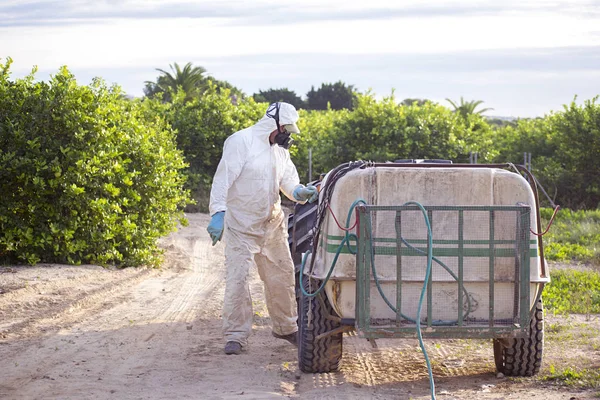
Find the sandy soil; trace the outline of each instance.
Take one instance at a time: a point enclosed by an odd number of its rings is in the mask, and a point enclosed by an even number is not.
[[[249,349],[240,356],[224,355],[220,315],[224,286],[223,245],[211,246],[205,228],[210,218],[203,214],[189,214],[190,225],[162,241],[168,256],[163,269],[110,269],[94,266],[38,265],[34,267],[0,266],[0,399],[264,399],[281,398],[328,399],[430,399],[426,368],[416,340],[379,340],[377,348],[351,334],[344,338],[343,368],[339,373],[307,375],[298,371],[296,348],[272,337],[260,280],[254,270],[250,281],[255,307],[254,332],[249,341]],[[538,378],[511,379],[495,376],[491,341],[477,340],[428,340],[426,344],[433,364],[438,399],[578,399],[597,398],[600,389],[564,388]],[[599,316],[582,316],[574,319],[547,317],[547,328],[565,333],[561,326],[578,326],[590,333],[576,346],[565,346],[561,335],[547,335],[542,377],[550,367],[580,366],[590,368],[600,368]]]

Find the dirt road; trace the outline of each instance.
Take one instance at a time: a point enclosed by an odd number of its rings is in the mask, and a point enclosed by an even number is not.
[[[349,334],[344,339],[343,369],[337,373],[313,375],[297,371],[297,350],[285,342],[272,337],[260,280],[254,270],[250,281],[255,311],[254,332],[249,341],[249,349],[240,356],[224,355],[220,315],[224,286],[223,246],[211,247],[205,228],[210,218],[203,214],[189,214],[190,225],[165,239],[162,245],[168,250],[167,264],[160,270],[140,269],[115,270],[92,266],[41,265],[34,267],[0,267],[0,399],[262,399],[283,398],[327,399],[430,399],[426,368],[416,340],[380,340],[376,350],[367,342]],[[536,379],[513,380],[495,377],[491,342],[463,340],[426,342],[433,365],[438,399],[576,399],[593,398],[600,390],[565,389]],[[545,365],[553,364],[552,353],[546,350]]]

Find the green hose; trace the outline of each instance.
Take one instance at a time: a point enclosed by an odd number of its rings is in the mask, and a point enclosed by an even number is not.
[[[314,297],[321,292],[329,280],[339,257],[345,245],[347,245],[351,254],[356,254],[356,251],[350,247],[350,239],[358,240],[356,234],[351,234],[347,231],[345,231],[345,235],[337,249],[334,258],[327,274],[324,280],[318,289],[312,293],[308,293],[305,289],[302,283],[302,279],[300,279],[300,287],[303,294],[308,297]],[[350,226],[350,220],[353,210],[359,203],[366,204],[365,200],[359,199],[353,202],[348,213],[346,224],[346,228]],[[304,268],[308,255],[312,253],[308,250],[304,255],[302,261],[300,271],[300,277],[302,277],[304,273]]]
[[[423,214],[427,228],[428,235],[427,236],[427,263],[426,272],[419,300],[416,321],[401,314],[402,317],[415,323],[419,344],[425,359],[428,371],[431,396],[432,400],[435,400],[435,385],[430,360],[423,341],[420,317],[424,299],[432,269],[433,253],[433,244],[431,226],[426,210],[419,202],[407,202],[402,206],[411,205],[417,205]],[[327,275],[322,283],[316,291],[312,293],[308,293],[300,281],[300,287],[303,294],[308,297],[313,297],[321,292],[329,280],[344,245],[348,245],[348,250],[353,254],[357,253],[350,247],[350,238],[357,239],[356,235],[345,231],[345,235],[337,249],[333,260]],[[384,294],[377,277],[374,260],[374,250],[371,253],[371,265],[376,285],[380,294],[389,307],[396,312],[396,308],[392,305]],[[348,215],[345,227],[349,227],[350,218],[355,207],[360,203],[366,204],[365,200],[359,199],[352,203]],[[300,271],[300,276],[303,276],[307,257],[310,253],[310,251],[303,256]],[[458,279],[452,271],[440,261],[435,260],[449,272],[454,279]],[[402,240],[406,245],[418,251],[423,252],[411,246],[403,238]],[[373,249],[373,240],[371,236],[371,246]],[[470,301],[468,310],[470,311]],[[467,302],[469,297],[467,293]]]
[[[416,328],[420,346],[422,350],[427,365],[430,384],[431,398],[435,400],[435,385],[433,377],[432,370],[429,358],[423,342],[421,329],[420,318],[424,298],[432,268],[433,252],[433,244],[431,227],[427,212],[421,204],[417,202],[408,202],[403,205],[409,205],[411,204],[416,205],[421,209],[427,226],[428,236],[427,267],[418,306],[416,322],[417,327]]]

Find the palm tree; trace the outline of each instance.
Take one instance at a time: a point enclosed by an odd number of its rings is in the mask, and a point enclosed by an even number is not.
[[[170,98],[169,91],[177,92],[180,89],[186,93],[185,99],[190,100],[196,96],[204,92],[208,86],[207,79],[203,74],[206,74],[206,69],[200,66],[193,67],[190,61],[181,69],[177,62],[170,66],[172,72],[168,72],[159,68],[155,69],[163,74],[157,78],[156,82],[148,81],[145,82],[146,86],[144,90],[146,96],[151,97],[159,93],[164,93],[164,100],[169,102]]]
[[[461,96],[459,105],[447,98],[446,99],[453,107],[455,113],[459,113],[462,117],[466,118],[472,114],[482,114],[487,111],[493,110],[493,108],[485,108],[481,110],[476,111],[476,108],[484,102],[482,100],[470,101],[464,101],[463,97]]]

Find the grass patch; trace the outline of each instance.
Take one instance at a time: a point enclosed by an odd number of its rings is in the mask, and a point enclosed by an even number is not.
[[[593,264],[600,265],[600,210],[585,210],[575,211],[568,209],[559,209],[552,226],[546,235],[544,235],[544,255],[548,260],[561,261],[574,261]],[[553,213],[553,209],[549,208],[540,208],[542,222],[542,226],[545,228],[549,222]]]
[[[544,303],[548,310],[558,314],[566,314],[570,313],[581,314],[596,314],[600,313],[600,273],[593,271],[582,271],[567,269],[551,271],[551,282],[544,287],[543,295]]]
[[[550,365],[548,374],[543,376],[542,380],[556,383],[562,386],[565,386],[581,388],[600,388],[600,370],[594,369],[581,369],[569,367],[561,368],[557,368],[553,365]]]
[[[598,337],[598,328],[592,324],[577,322],[571,322],[567,319],[566,323],[555,323],[547,324],[545,330],[547,335],[546,337],[547,341],[558,344],[559,343],[565,346],[572,346],[581,349],[586,349],[592,353],[597,351],[600,347],[600,340]]]

